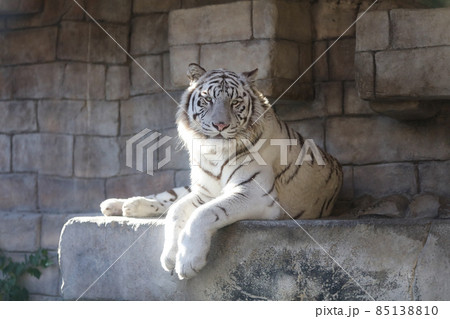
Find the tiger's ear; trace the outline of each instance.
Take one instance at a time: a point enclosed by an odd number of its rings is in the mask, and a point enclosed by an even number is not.
[[[191,83],[197,81],[205,72],[206,74],[206,70],[199,65],[195,63],[190,63],[188,67],[187,75],[191,82]]]
[[[243,75],[245,79],[246,78],[248,82],[252,82],[255,81],[258,71],[258,68],[257,68],[253,70],[248,72],[243,72],[242,75]]]

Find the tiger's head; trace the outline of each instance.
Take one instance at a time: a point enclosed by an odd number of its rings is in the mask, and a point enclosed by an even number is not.
[[[187,74],[191,82],[190,86],[183,96],[178,115],[178,119],[184,120],[191,129],[202,136],[208,138],[219,138],[230,139],[235,138],[241,135],[246,136],[246,132],[254,123],[265,110],[268,106],[268,102],[256,89],[253,84],[255,78],[257,73],[257,69],[239,74],[228,70],[220,69],[207,71],[198,64],[190,63]]]

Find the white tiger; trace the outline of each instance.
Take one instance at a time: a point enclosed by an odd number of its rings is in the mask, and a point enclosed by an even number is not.
[[[253,83],[258,69],[240,74],[222,69],[207,71],[197,64],[190,64],[188,71],[191,84],[182,97],[177,116],[177,126],[180,137],[191,154],[191,188],[178,188],[156,195],[126,199],[108,199],[101,204],[102,214],[141,217],[159,216],[168,209],[165,221],[165,243],[161,258],[162,267],[168,271],[176,271],[181,280],[195,276],[206,263],[212,236],[219,229],[240,220],[253,219],[280,219],[295,218],[310,219],[328,216],[338,195],[342,182],[342,172],[340,164],[330,155],[320,149],[316,149],[326,165],[319,165],[315,159],[298,165],[299,154],[305,142],[302,136],[288,127],[286,123],[279,120],[265,97],[258,91]],[[298,144],[286,146],[288,156],[283,156],[280,145],[271,142],[281,139],[294,140]],[[195,144],[202,146],[202,153],[196,154]]]

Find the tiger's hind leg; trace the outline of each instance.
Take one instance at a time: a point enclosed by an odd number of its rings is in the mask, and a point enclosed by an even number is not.
[[[100,206],[102,213],[106,216],[116,216],[139,217],[157,217],[165,214],[168,208],[178,199],[188,194],[190,191],[190,187],[179,187],[157,194],[144,197],[133,197],[126,199],[116,199],[114,198],[103,201]]]

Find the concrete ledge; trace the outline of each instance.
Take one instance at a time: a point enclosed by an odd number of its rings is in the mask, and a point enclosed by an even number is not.
[[[163,242],[163,220],[93,217],[76,217],[67,222],[62,231],[59,250],[60,263],[63,279],[62,292],[64,299],[111,300],[370,300],[369,293],[375,300],[450,300],[450,283],[447,279],[450,275],[450,221],[436,220],[411,221],[403,220],[333,220],[295,221],[248,221],[240,222],[221,230],[214,238],[207,265],[193,280],[179,281],[176,276],[163,271],[159,263]],[[307,231],[358,283],[353,280],[310,238]],[[108,271],[96,281],[109,266]]]

